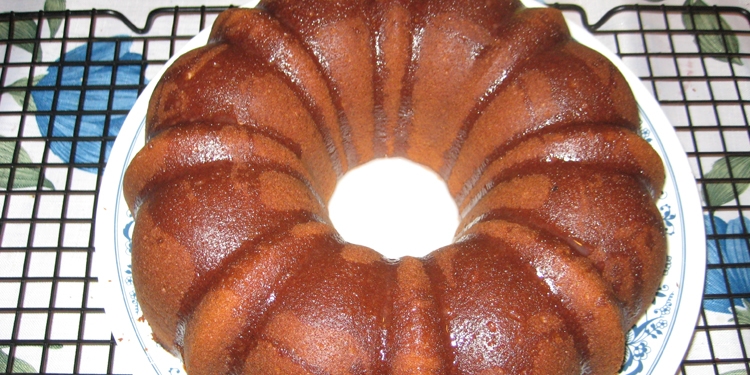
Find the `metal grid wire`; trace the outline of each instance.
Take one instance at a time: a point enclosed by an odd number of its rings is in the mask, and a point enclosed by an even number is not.
[[[0,14],[0,23],[10,23],[8,40],[0,40],[0,53],[3,57],[0,74],[0,150],[10,150],[0,157],[0,183],[5,182],[0,197],[0,373],[30,367],[42,374],[116,373],[117,346],[106,327],[105,311],[88,297],[97,280],[92,276],[95,212],[108,147],[114,139],[115,125],[130,109],[117,107],[117,96],[144,90],[149,75],[156,71],[195,34],[209,24],[223,8],[173,8],[153,10],[142,29],[117,12],[99,10]],[[705,50],[696,42],[696,35],[722,35],[731,33],[720,19],[729,20],[741,45],[750,45],[750,15],[745,9],[725,7],[620,6],[590,24],[583,9],[576,6],[556,4],[625,60],[656,96],[674,126],[686,151],[704,198],[704,213],[711,224],[708,241],[719,249],[731,240],[747,243],[750,236],[744,220],[740,233],[725,234],[712,219],[729,213],[742,218],[750,206],[742,193],[750,180],[750,175],[732,163],[750,155],[747,114],[750,95],[750,76],[735,69],[737,61],[750,65],[750,55],[725,50]],[[750,345],[750,328],[738,301],[750,298],[749,293],[729,291],[707,295],[706,301],[730,301],[732,320],[716,321],[703,308],[691,349],[679,371],[683,374],[750,374],[747,349]],[[708,265],[708,273],[715,272],[730,285],[731,270],[750,268],[750,263],[721,259]],[[719,31],[693,30],[685,27],[685,16],[692,20],[707,13],[716,19]],[[105,95],[104,107],[88,108],[84,100],[74,100],[74,108],[65,107],[71,94],[75,98],[91,95]],[[104,63],[93,58],[97,42],[114,43],[114,56]],[[31,129],[37,123],[53,123],[62,116],[72,125],[67,135],[50,128]],[[85,127],[87,115],[104,117],[105,127],[99,134],[88,134]],[[711,202],[710,186],[725,186],[733,196],[728,202]],[[15,35],[13,25],[33,20],[37,26],[32,36]],[[88,82],[89,72],[99,69],[110,71],[108,82]],[[721,158],[729,162],[728,176],[714,177],[711,170]],[[127,69],[136,69],[141,76],[136,82],[121,83],[119,75]],[[89,47],[80,59],[56,59],[84,44]],[[42,25],[53,19],[61,21],[60,36],[52,36]],[[37,76],[44,71],[64,72],[43,85]],[[127,46],[142,56],[132,60],[119,52]],[[67,82],[65,71],[79,72],[80,82]],[[56,147],[68,151],[68,160],[54,158]],[[43,108],[36,98],[45,98],[51,103]],[[47,58],[49,50],[56,50],[54,59]]]
[[[16,27],[10,26],[9,41],[0,41],[0,54],[3,58],[0,80],[1,92],[0,115],[1,145],[13,151],[0,162],[0,172],[5,171],[7,188],[0,193],[0,289],[0,350],[4,352],[7,363],[3,364],[0,356],[0,372],[81,373],[115,373],[116,345],[107,327],[104,309],[90,300],[90,293],[97,283],[92,274],[92,254],[94,250],[94,217],[107,148],[115,139],[110,127],[114,120],[127,114],[130,108],[117,108],[117,94],[139,93],[147,85],[146,73],[156,71],[187,41],[210,23],[223,8],[160,8],[150,14],[144,28],[138,28],[121,14],[104,10],[1,14],[0,21],[12,25],[33,21],[38,25],[32,38],[13,36]],[[47,116],[47,124],[54,124],[57,117],[64,117],[72,127],[64,134],[49,128],[36,131],[31,116]],[[97,52],[95,44],[100,42],[115,43],[111,61],[99,61],[92,56]],[[104,127],[100,134],[87,134],[84,125],[89,116],[104,117]],[[90,95],[104,95],[106,106],[87,109],[87,100],[77,100]],[[128,69],[141,72],[138,82],[121,83],[120,74]],[[49,19],[61,19],[60,36],[50,37],[46,25]],[[109,71],[109,82],[87,82],[93,71]],[[141,60],[124,59],[120,49],[132,42],[130,50],[140,52]],[[58,73],[51,84],[35,80],[41,73],[55,69]],[[53,157],[55,146],[68,150],[69,161]],[[89,46],[82,57],[65,60],[78,46]],[[166,35],[150,32],[161,23],[168,25]],[[7,104],[20,97],[21,110]],[[24,184],[28,175],[37,178],[33,184]],[[51,102],[43,109],[38,99]],[[81,79],[70,81],[69,73]],[[46,186],[54,180],[54,190]],[[28,153],[39,155],[33,161]],[[57,48],[58,53],[44,53]]]
[[[707,289],[691,346],[678,374],[710,374],[723,375],[750,374],[748,351],[750,347],[750,323],[746,315],[750,293],[747,287],[735,287],[736,277],[750,273],[748,258],[749,222],[743,219],[737,221],[739,229],[727,232],[720,224],[722,217],[747,217],[748,195],[743,194],[750,180],[750,175],[741,165],[750,154],[748,119],[750,92],[750,76],[743,67],[750,62],[746,53],[750,34],[750,12],[738,7],[622,6],[612,9],[596,22],[590,23],[581,7],[558,4],[558,8],[581,19],[580,23],[617,54],[641,79],[659,102],[673,126],[687,154],[700,191],[707,228],[707,245],[717,250],[718,260],[708,255],[707,277],[712,280],[720,279],[726,287],[721,291]],[[710,306],[723,303],[728,306],[729,318],[717,319]],[[723,256],[730,246],[738,247],[743,254],[730,259]],[[735,35],[739,50],[732,49],[730,35]],[[711,39],[719,45],[710,46],[711,42],[700,43],[700,38]],[[716,173],[722,161],[726,167],[724,173]],[[699,18],[706,20],[701,29]],[[704,27],[711,22],[714,27]],[[725,192],[723,198],[717,191]]]

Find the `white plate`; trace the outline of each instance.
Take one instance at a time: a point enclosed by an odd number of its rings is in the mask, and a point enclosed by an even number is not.
[[[640,81],[619,59],[579,26],[569,23],[574,38],[610,58],[625,75],[637,99],[643,123],[643,135],[663,158],[668,175],[664,192],[658,203],[669,233],[669,264],[660,290],[652,306],[629,334],[627,362],[621,374],[631,375],[640,374],[654,375],[675,374],[691,340],[701,302],[705,269],[705,238],[701,207],[695,182],[685,154],[672,127],[656,102]],[[102,289],[107,291],[104,301],[114,336],[132,365],[134,374],[174,374],[184,372],[181,362],[169,354],[153,341],[148,324],[144,321],[136,299],[131,277],[130,242],[133,221],[122,195],[122,178],[127,165],[144,143],[143,134],[147,104],[162,70],[140,96],[124,124],[111,153],[101,187],[97,214],[95,263]],[[208,28],[190,41],[179,55],[206,43],[208,34]],[[524,0],[527,6],[543,6],[528,0]]]

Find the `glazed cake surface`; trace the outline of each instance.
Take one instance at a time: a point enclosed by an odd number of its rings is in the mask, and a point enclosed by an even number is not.
[[[662,219],[655,205],[665,179],[661,158],[639,135],[638,108],[626,82],[609,60],[573,40],[559,11],[545,8],[525,9],[518,1],[398,0],[266,0],[254,9],[229,9],[217,18],[206,46],[182,55],[164,74],[153,93],[147,115],[147,143],[131,163],[124,178],[124,195],[135,218],[132,248],[133,280],[140,305],[158,343],[183,360],[188,374],[616,374],[623,362],[625,335],[652,300],[663,274],[667,250]],[[387,259],[374,250],[344,241],[329,221],[327,205],[339,178],[356,166],[381,157],[403,157],[436,171],[444,180],[458,208],[461,221],[453,243],[420,258]]]

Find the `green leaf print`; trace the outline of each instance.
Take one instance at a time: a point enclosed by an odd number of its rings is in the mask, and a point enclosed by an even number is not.
[[[62,11],[66,9],[66,0],[46,0],[44,6],[44,11]],[[48,17],[48,22],[50,30],[50,36],[53,37],[57,34],[62,22],[62,17]]]
[[[703,176],[708,180],[713,179],[719,179],[734,178],[743,179],[750,178],[750,157],[744,156],[738,156],[734,157],[725,157],[718,160],[714,163],[711,170]],[[706,180],[705,184],[708,202],[711,206],[719,206],[729,202],[735,199],[735,193],[731,182],[718,182],[714,183]],[[735,185],[738,195],[743,193],[747,189],[750,184],[746,183],[736,183]],[[730,172],[730,165],[731,167],[731,175]]]
[[[23,107],[24,102],[26,97],[26,91],[15,90],[8,92],[19,105],[19,106]],[[21,78],[10,85],[9,87],[28,87],[28,78]],[[27,109],[29,111],[36,111],[36,106],[32,96],[30,94],[28,97],[29,101]],[[46,75],[38,75],[33,78],[32,86],[34,86]]]
[[[13,39],[36,39],[37,26],[36,22],[32,20],[17,20],[13,22],[14,28]],[[0,22],[0,40],[10,40],[10,22]],[[27,43],[20,43],[16,45],[30,53],[33,53],[35,43],[31,42]],[[42,61],[42,50],[37,45],[36,61]]]
[[[706,13],[699,13],[683,12],[682,19],[684,25],[687,30],[710,31],[718,31],[714,33],[699,33],[696,37],[696,41],[702,53],[716,54],[720,55],[727,54],[735,54],[739,53],[739,42],[737,36],[731,32],[731,28],[724,18],[718,15]],[[710,6],[702,0],[686,0],[684,5],[688,6],[703,7]],[[732,56],[731,62],[739,65],[743,65],[742,60],[736,56]],[[729,60],[724,56],[714,56],[714,58],[725,62]]]
[[[16,189],[21,188],[36,187],[40,176],[40,170],[36,167],[15,167],[15,173],[12,188]],[[0,163],[5,164],[9,164],[13,163],[13,156],[15,145],[15,141],[0,141]],[[10,185],[10,167],[0,167],[0,189],[8,189]],[[32,163],[30,156],[22,147],[19,151],[17,164]],[[54,190],[55,188],[52,182],[45,178],[42,186]]]
[[[25,361],[21,359],[16,357],[13,362],[13,370],[9,373],[39,373],[32,365]],[[0,371],[7,372],[9,357],[4,351],[0,350]]]

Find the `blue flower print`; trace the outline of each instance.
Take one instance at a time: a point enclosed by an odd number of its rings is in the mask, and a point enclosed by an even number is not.
[[[643,360],[646,359],[651,350],[649,346],[644,342],[641,342],[632,349],[632,353],[633,357],[639,360]]]
[[[721,264],[729,266],[724,269],[711,267],[707,269],[704,295],[708,297],[704,301],[704,308],[711,311],[723,313],[731,313],[731,304],[736,306],[743,307],[743,301],[738,298],[732,301],[728,298],[710,298],[711,295],[742,294],[750,293],[750,267],[740,265],[750,264],[750,254],[747,241],[740,236],[747,234],[750,229],[750,220],[744,217],[730,220],[726,222],[718,217],[704,216],[706,232],[708,236],[717,236],[718,239],[707,239],[707,265],[714,265]]]
[[[61,86],[56,99],[54,90],[33,89],[32,94],[38,113],[35,117],[42,136],[47,136],[51,130],[53,140],[50,144],[51,151],[65,162],[70,162],[72,149],[75,149],[73,163],[99,164],[102,150],[101,137],[116,137],[125,119],[127,114],[112,114],[105,135],[106,111],[126,111],[131,109],[137,99],[142,67],[139,63],[123,64],[122,61],[141,61],[143,56],[129,51],[132,43],[130,40],[115,40],[103,42],[94,42],[77,47],[64,54],[63,59],[49,67],[47,73],[35,86],[36,88]],[[104,161],[108,158],[113,142],[108,140],[104,149]],[[54,117],[54,123],[50,124],[50,111],[61,112]],[[82,169],[91,172],[97,172],[97,168],[90,166]],[[128,87],[110,90],[113,85]],[[73,137],[80,139],[73,148]],[[119,61],[117,69],[113,69],[115,59]],[[88,49],[91,45],[90,57]],[[84,88],[84,73],[86,77]]]

